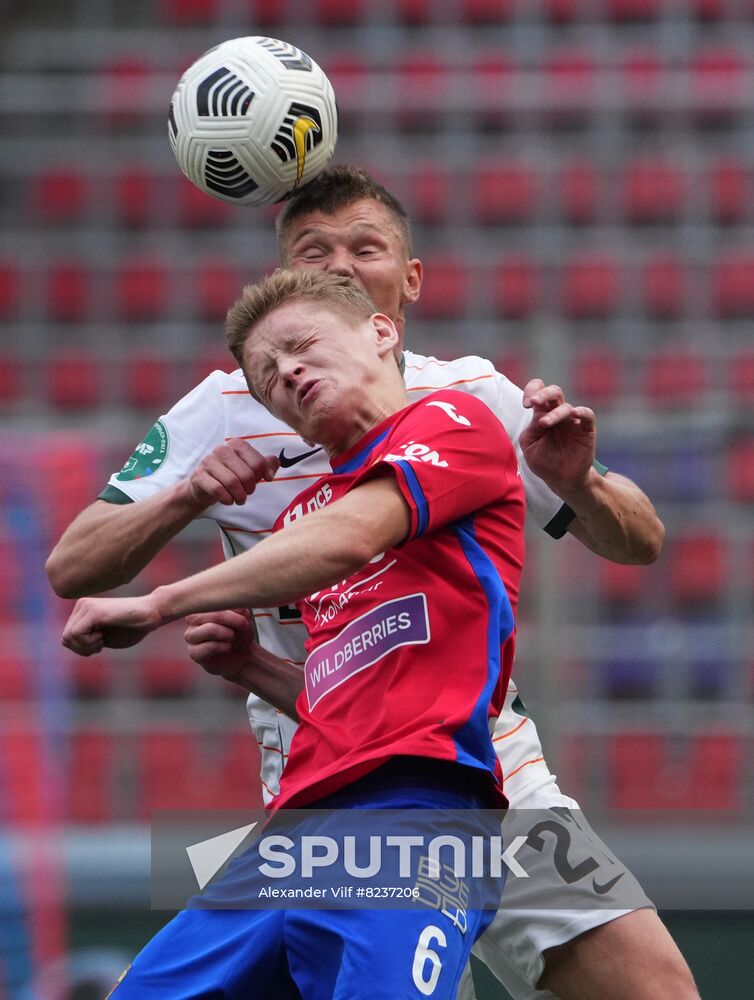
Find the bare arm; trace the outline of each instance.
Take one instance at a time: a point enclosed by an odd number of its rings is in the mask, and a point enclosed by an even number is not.
[[[304,685],[302,670],[262,648],[254,639],[254,629],[249,611],[240,609],[187,616],[184,636],[190,657],[209,673],[233,682],[272,705],[298,723],[296,701]]]
[[[68,527],[48,558],[45,569],[52,587],[60,597],[73,598],[109,590],[132,580],[172,538],[214,503],[243,504],[261,479],[272,479],[277,469],[277,459],[265,458],[243,440],[233,439],[207,455],[188,478],[143,501],[121,505],[99,500],[85,509]]]
[[[309,514],[243,554],[179,582],[159,588],[146,597],[113,599],[84,598],[77,603],[64,631],[63,644],[84,656],[98,652],[105,645],[119,647],[134,645],[149,632],[163,624],[189,614],[238,607],[272,607],[290,603],[340,581],[362,568],[376,555],[401,542],[408,533],[410,522],[409,509],[393,476],[388,474],[364,483],[329,506]]]
[[[565,401],[561,389],[556,386],[545,386],[540,379],[529,381],[524,391],[524,406],[533,409],[532,421],[521,436],[520,442],[527,464],[575,513],[568,530],[592,551],[614,562],[644,564],[652,563],[660,553],[664,537],[664,527],[648,498],[638,486],[625,477],[612,473],[602,476],[594,467],[596,436],[595,414],[587,407],[573,405]]]

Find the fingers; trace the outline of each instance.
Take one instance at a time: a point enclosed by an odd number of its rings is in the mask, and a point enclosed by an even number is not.
[[[78,600],[64,628],[61,642],[65,647],[82,656],[89,656],[100,652],[104,645],[103,632],[96,622],[93,606],[88,598]]]
[[[200,464],[191,476],[191,486],[194,493],[199,492],[214,501],[226,505],[243,505],[248,497],[253,493],[259,480],[272,481],[280,463],[275,456],[264,456],[242,439],[233,438],[213,450]]]
[[[251,613],[247,608],[239,609],[227,610],[187,615],[184,620],[187,626],[196,626],[206,623],[217,623],[232,628],[240,628],[248,624],[251,618]]]
[[[533,379],[525,386],[523,403],[524,407],[546,410],[554,408],[566,401],[561,387],[556,385],[545,385],[541,379]]]
[[[553,409],[538,415],[534,418],[538,421],[539,425],[545,428],[550,428],[560,425],[569,424],[591,430],[595,424],[595,417],[593,411],[586,407],[576,407],[567,403],[563,403]]]

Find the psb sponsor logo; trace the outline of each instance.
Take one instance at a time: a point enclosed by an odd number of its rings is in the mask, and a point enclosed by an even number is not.
[[[283,518],[284,527],[290,525],[293,521],[303,517],[306,513],[310,513],[325,506],[332,498],[332,489],[327,483],[307,501],[305,509],[303,503],[299,503],[287,510]]]
[[[119,481],[130,481],[153,475],[160,469],[168,453],[169,441],[169,435],[166,427],[162,421],[158,420],[140,443],[136,447],[116,477]]]
[[[388,454],[384,456],[384,461],[395,462],[406,460],[413,462],[421,462],[434,465],[440,467],[448,468],[448,463],[440,458],[439,453],[435,450],[430,449],[427,445],[415,442],[411,442],[400,447],[400,452]]]

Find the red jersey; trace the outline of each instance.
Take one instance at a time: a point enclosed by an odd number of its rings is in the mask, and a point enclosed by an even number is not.
[[[516,608],[524,550],[525,495],[514,449],[499,420],[483,403],[468,394],[443,389],[390,416],[332,462],[333,471],[300,494],[276,522],[276,529],[343,496],[379,471],[390,469],[410,510],[410,531],[402,544],[379,555],[349,578],[298,603],[308,632],[305,688],[296,702],[300,720],[273,807],[308,805],[348,784],[399,754],[450,760],[488,772],[491,786],[501,791],[502,777],[489,730],[501,710],[513,663]]]

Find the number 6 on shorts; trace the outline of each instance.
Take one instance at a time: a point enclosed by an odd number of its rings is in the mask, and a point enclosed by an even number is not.
[[[428,925],[422,932],[419,938],[415,952],[412,969],[413,982],[422,995],[431,996],[435,990],[442,967],[439,955],[429,947],[430,943],[435,943],[444,949],[447,945],[447,938],[441,929],[433,925]],[[428,979],[424,977],[427,962],[430,962]]]

